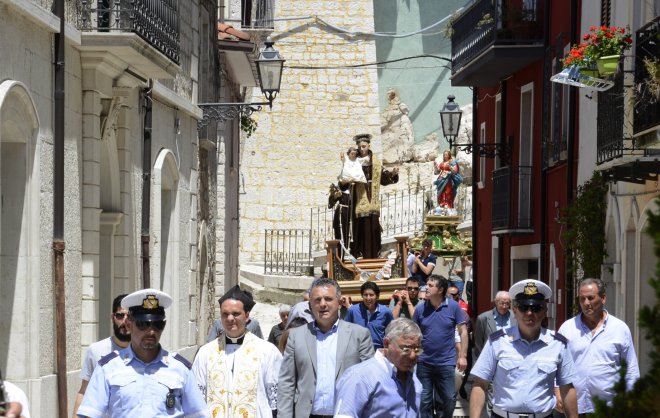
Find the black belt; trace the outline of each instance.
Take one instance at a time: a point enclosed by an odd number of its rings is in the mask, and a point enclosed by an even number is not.
[[[322,415],[310,414],[310,418],[333,418],[333,415]]]
[[[544,418],[549,416],[553,413],[551,411],[543,413],[514,413],[505,411],[500,408],[496,406],[493,406],[492,413],[492,417],[505,418]]]

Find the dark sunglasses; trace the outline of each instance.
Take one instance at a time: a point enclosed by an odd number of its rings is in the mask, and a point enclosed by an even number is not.
[[[123,313],[114,313],[113,315],[115,319],[120,320],[122,320],[126,318],[127,314]]]
[[[146,331],[148,328],[152,327],[158,331],[162,331],[165,327],[166,321],[162,320],[157,320],[155,321],[135,321],[135,324],[137,328],[141,331]]]
[[[525,313],[530,310],[534,313],[538,313],[542,311],[544,307],[541,305],[529,305],[525,306],[518,306],[518,310],[522,312],[523,313]]]
[[[421,289],[418,287],[407,287],[407,290],[410,291],[418,291]]]
[[[460,295],[457,293],[448,293],[449,296],[453,298],[456,298]]]

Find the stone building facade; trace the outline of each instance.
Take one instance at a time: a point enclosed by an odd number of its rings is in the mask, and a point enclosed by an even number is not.
[[[341,168],[339,152],[353,145],[352,137],[360,132],[373,134],[372,148],[376,153],[380,153],[380,112],[378,100],[378,79],[376,66],[350,67],[356,63],[376,62],[375,40],[353,32],[374,32],[373,2],[365,0],[335,0],[322,3],[322,18],[327,24],[305,16],[297,20],[283,20],[306,15],[300,11],[318,10],[320,3],[307,0],[277,2],[275,28],[272,39],[286,61],[282,79],[282,90],[270,110],[262,111],[256,115],[259,127],[251,137],[244,140],[241,152],[241,173],[243,177],[245,194],[241,196],[241,225],[240,244],[241,262],[258,260],[264,248],[264,230],[268,228],[309,228],[309,207],[326,204],[328,184],[336,180]],[[344,29],[349,32],[339,32],[332,26]]]
[[[55,342],[57,332],[66,331],[66,362],[69,412],[80,383],[79,373],[83,351],[92,343],[111,334],[111,304],[114,297],[149,285],[169,293],[174,298],[161,344],[190,358],[204,339],[213,316],[216,286],[223,287],[223,264],[215,261],[224,256],[224,215],[217,212],[224,207],[224,193],[216,193],[223,182],[223,135],[239,133],[236,124],[231,131],[215,124],[198,131],[197,122],[204,116],[197,103],[218,101],[220,77],[217,38],[218,1],[212,0],[165,2],[174,21],[164,23],[156,40],[130,29],[119,9],[95,10],[96,2],[66,1],[65,75],[64,230],[65,325],[56,323],[53,273],[54,123],[53,37],[59,30],[59,19],[52,11],[52,0],[0,1],[0,175],[2,202],[0,224],[0,366],[5,378],[17,383],[28,393],[33,417],[53,417],[57,408]]]

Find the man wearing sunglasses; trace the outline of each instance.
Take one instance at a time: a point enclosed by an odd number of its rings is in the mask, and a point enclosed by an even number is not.
[[[391,299],[389,307],[393,314],[394,318],[402,317],[410,319],[413,317],[416,305],[422,300],[419,298],[420,288],[419,278],[415,277],[409,277],[406,282],[406,289],[395,291]]]
[[[167,417],[174,416],[207,417],[208,414],[204,400],[191,371],[191,364],[179,354],[170,353],[160,346],[159,341],[165,326],[165,309],[173,303],[170,296],[156,289],[144,289],[130,294],[122,300],[121,306],[129,311],[127,324],[131,339],[127,348],[109,354],[101,359],[93,373],[77,415],[81,417],[99,418],[104,416],[113,417]]]
[[[571,354],[567,346],[568,340],[560,334],[543,328],[542,323],[546,316],[547,306],[546,299],[551,298],[551,289],[543,282],[531,279],[525,279],[514,284],[508,292],[514,297],[514,312],[518,325],[492,333],[471,372],[474,382],[470,398],[470,418],[480,418],[483,409],[489,382],[493,382],[493,402],[492,417],[523,418],[543,418],[551,416],[556,402],[554,390],[555,383],[559,388],[566,418],[578,418],[576,393],[573,383],[577,377]]]
[[[131,337],[126,324],[128,314],[128,310],[121,307],[121,302],[127,294],[120,294],[113,301],[111,319],[113,325],[114,335],[96,342],[92,344],[87,348],[83,362],[80,375],[81,379],[81,386],[77,394],[73,410],[73,416],[75,417],[95,367],[100,359],[112,352],[117,352],[128,346]]]
[[[419,416],[422,386],[414,372],[418,357],[423,351],[421,347],[422,333],[418,325],[408,318],[398,318],[389,323],[385,330],[384,347],[376,351],[374,357],[347,369],[336,385],[335,418],[356,418],[365,417],[394,418],[415,418]]]

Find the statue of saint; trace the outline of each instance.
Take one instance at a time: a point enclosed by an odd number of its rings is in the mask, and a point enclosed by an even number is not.
[[[354,257],[375,258],[379,255],[381,245],[380,206],[380,186],[398,182],[398,168],[394,168],[390,171],[384,168],[380,159],[375,156],[370,149],[371,134],[361,134],[354,137],[358,150],[358,156],[354,157],[365,175],[366,182],[339,180],[339,187],[342,191],[342,195],[335,209],[333,220],[333,227],[336,239],[341,239]]]
[[[454,212],[454,202],[456,197],[458,186],[462,183],[463,179],[460,173],[460,167],[457,160],[453,158],[449,150],[445,150],[442,157],[442,161],[435,164],[434,173],[437,177],[433,183],[436,187],[437,193],[437,202],[438,206],[436,209],[437,214],[448,215]]]

